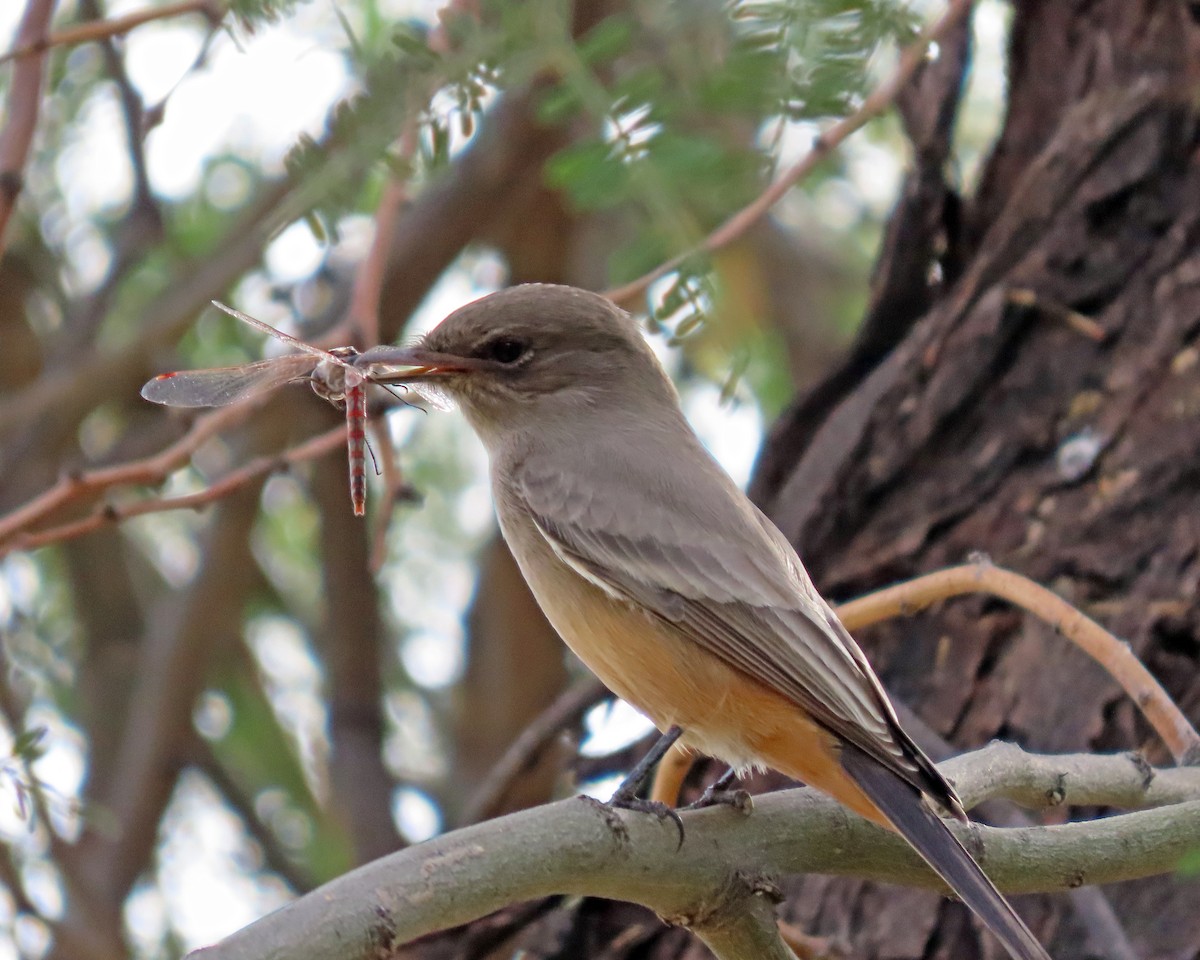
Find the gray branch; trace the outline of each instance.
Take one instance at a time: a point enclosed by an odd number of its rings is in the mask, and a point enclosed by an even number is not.
[[[797,873],[836,874],[941,889],[942,885],[903,840],[862,820],[812,790],[798,789],[757,797],[751,816],[723,807],[685,813],[686,841],[677,849],[676,827],[651,816],[613,811],[585,798],[565,800],[452,832],[358,868],[193,956],[193,960],[325,960],[369,960],[417,937],[468,922],[516,902],[557,894],[596,896],[643,903],[669,922],[690,927],[724,960],[752,957],[791,958],[775,929],[772,909],[779,896],[775,877]],[[999,795],[1033,807],[1077,804],[1148,808],[1103,819],[1057,826],[1001,829],[972,824],[961,835],[1000,888],[1011,893],[1050,892],[1171,872],[1200,834],[1200,768],[1154,770],[1137,756],[1032,756],[1012,746],[996,744],[940,765],[970,806]]]

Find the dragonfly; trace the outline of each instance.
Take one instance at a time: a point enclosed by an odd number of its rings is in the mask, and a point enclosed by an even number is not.
[[[372,374],[376,362],[387,360],[396,348],[384,346],[360,352],[353,347],[340,347],[324,350],[291,336],[262,321],[214,300],[214,306],[256,329],[291,346],[299,352],[254,362],[227,367],[168,372],[154,377],[141,388],[141,396],[149,401],[169,406],[190,408],[226,406],[257,396],[291,382],[308,381],[316,394],[333,405],[345,408],[346,419],[351,503],[355,516],[365,515],[366,491],[365,454],[366,449],[367,385],[375,382],[391,390]]]

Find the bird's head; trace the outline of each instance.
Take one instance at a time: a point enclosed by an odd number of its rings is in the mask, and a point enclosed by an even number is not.
[[[667,376],[630,316],[600,295],[566,286],[531,284],[509,288],[471,303],[450,314],[416,346],[389,352],[386,372],[376,373],[376,379],[440,393],[457,403],[485,443],[516,430],[560,428],[575,431],[588,427],[578,419],[604,410],[606,422],[622,419],[621,412],[678,410],[678,400]]]

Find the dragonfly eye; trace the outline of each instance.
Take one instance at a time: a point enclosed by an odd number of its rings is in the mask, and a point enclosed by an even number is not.
[[[344,400],[346,392],[346,380],[344,368],[323,362],[315,367],[309,377],[310,386],[317,395],[328,402],[336,405]]]

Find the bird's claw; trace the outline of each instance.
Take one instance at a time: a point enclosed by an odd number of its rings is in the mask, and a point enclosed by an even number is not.
[[[663,802],[645,799],[634,796],[622,796],[619,791],[610,800],[606,806],[615,809],[620,809],[653,815],[660,821],[672,821],[678,832],[679,839],[677,849],[682,846],[685,835],[684,825],[678,812]]]
[[[728,806],[744,815],[748,815],[753,809],[753,797],[745,790],[740,788],[730,789],[714,789],[715,785],[706,789],[697,800],[681,809],[686,811],[697,810],[715,806]]]

